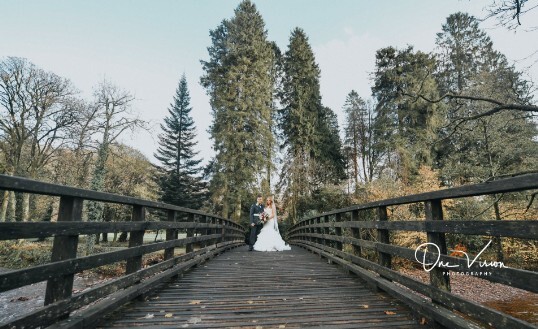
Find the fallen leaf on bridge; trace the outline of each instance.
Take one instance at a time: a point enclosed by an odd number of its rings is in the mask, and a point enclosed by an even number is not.
[[[196,324],[202,321],[202,319],[197,317],[193,317],[189,319],[188,322],[188,323],[192,324]]]
[[[390,311],[384,311],[385,314],[390,315],[394,315],[397,313]]]
[[[188,303],[191,305],[198,305],[202,302],[199,300],[193,300]]]
[[[154,314],[151,314],[149,313],[143,318],[147,319],[154,318]]]
[[[359,306],[365,309],[369,308],[369,305],[361,305]]]
[[[22,296],[21,297],[15,298],[10,300],[10,302],[21,301],[26,301],[30,300],[30,297]]]
[[[167,313],[166,315],[165,313],[165,318],[169,318],[173,317],[173,313]]]

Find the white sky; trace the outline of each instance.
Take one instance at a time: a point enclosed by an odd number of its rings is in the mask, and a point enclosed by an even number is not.
[[[223,19],[231,17],[240,0],[163,0],[157,1],[143,0],[67,0],[33,1],[0,0],[0,58],[7,56],[25,57],[40,67],[71,80],[84,98],[90,99],[93,87],[105,77],[117,85],[135,94],[134,112],[152,124],[151,132],[139,131],[123,138],[123,142],[140,150],[153,162],[160,124],[165,116],[182,73],[186,74],[191,95],[192,114],[198,130],[200,156],[207,162],[213,155],[207,129],[211,122],[209,100],[199,82],[202,71],[200,60],[208,59],[207,48],[210,44],[209,30],[216,28]],[[485,16],[484,7],[493,1],[442,0],[370,1],[344,0],[253,0],[265,21],[269,39],[276,41],[282,52],[286,50],[291,30],[297,26],[303,28],[308,35],[321,71],[321,89],[324,105],[331,107],[338,115],[341,128],[343,123],[342,107],[349,92],[354,89],[365,99],[371,94],[369,73],[374,71],[375,51],[382,47],[414,45],[417,50],[430,51],[434,49],[436,35],[449,14],[462,10],[480,18]],[[482,24],[494,42],[494,47],[516,63],[517,68],[526,72],[536,82],[538,78],[538,64],[526,69],[534,61],[538,60],[538,53],[529,59],[521,60],[538,51],[538,31],[526,32],[521,28],[517,33],[494,27],[494,20]],[[522,18],[523,27],[535,26],[538,20],[538,8]]]

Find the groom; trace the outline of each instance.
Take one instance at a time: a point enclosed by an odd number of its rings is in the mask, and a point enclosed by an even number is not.
[[[249,251],[253,251],[253,247],[257,239],[257,236],[260,232],[263,224],[260,220],[260,214],[263,213],[264,209],[263,203],[263,199],[262,195],[257,195],[257,202],[251,206],[250,211],[250,230],[249,247]]]

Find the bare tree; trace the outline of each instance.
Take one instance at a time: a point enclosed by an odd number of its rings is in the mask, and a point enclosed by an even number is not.
[[[121,134],[128,130],[132,130],[145,127],[145,122],[142,120],[133,116],[131,105],[135,98],[129,92],[125,91],[105,80],[97,86],[94,92],[94,102],[92,108],[89,112],[95,126],[98,127],[98,134],[99,138],[93,141],[97,147],[97,155],[90,184],[90,188],[97,191],[101,191],[104,189],[106,170],[106,163],[111,151],[111,147],[117,140]],[[88,221],[101,221],[104,207],[102,203],[96,202],[88,202]],[[94,237],[87,240],[87,253],[90,254],[93,250]]]
[[[0,150],[4,153],[7,174],[35,178],[56,152],[65,142],[67,128],[76,121],[77,112],[71,105],[70,101],[75,93],[74,89],[70,81],[38,68],[24,58],[9,57],[0,62]],[[28,221],[29,203],[29,194],[22,194],[17,197],[17,216],[19,220]],[[4,197],[0,215],[0,221],[5,219],[7,204],[14,197]]]
[[[531,0],[494,0],[492,4],[486,7],[488,14],[485,19],[496,18],[500,26],[502,26],[510,30],[514,30],[521,26],[521,17],[530,11],[538,7],[538,2]],[[530,27],[530,31],[538,28],[538,26]]]

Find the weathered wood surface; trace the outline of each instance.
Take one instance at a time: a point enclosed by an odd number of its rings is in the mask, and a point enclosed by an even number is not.
[[[444,317],[450,320],[456,316],[447,310],[457,310],[464,314],[485,320],[490,323],[495,323],[495,328],[524,329],[534,328],[537,327],[524,321],[459,296],[401,274],[397,271],[389,269],[374,262],[322,245],[309,242],[295,242],[302,246],[326,257],[355,273],[361,277],[373,286],[383,286],[392,290],[393,295],[400,295],[409,299],[410,295],[408,291],[401,293],[398,291],[394,291],[395,285],[387,280],[391,280],[407,287],[419,293],[441,302],[448,309],[428,309],[428,305],[423,305],[425,300],[421,299],[409,300],[410,304],[416,304],[418,309],[422,308],[422,312],[432,317]],[[467,329],[466,320],[457,320],[464,326],[462,327]],[[448,328],[455,327],[455,323],[446,324]],[[379,273],[379,277],[375,275]]]
[[[358,229],[380,229],[408,231],[434,232],[443,233],[454,233],[459,234],[501,236],[529,239],[538,239],[538,220],[504,220],[500,221],[492,220],[459,220],[427,221],[422,220],[416,221],[361,221],[354,219],[353,221],[349,221],[337,223],[326,223],[309,225],[308,228],[331,227],[336,227]],[[307,229],[304,225],[289,229],[288,234],[294,234]]]
[[[428,201],[433,200],[452,199],[491,194],[513,192],[538,189],[538,174],[528,174],[524,175],[478,184],[464,186],[435,191],[388,199],[357,205],[346,208],[339,209],[327,212],[315,217],[333,215],[337,213],[350,212],[354,210],[363,210],[375,208],[383,206],[390,206]],[[307,221],[311,218],[305,218],[299,222]]]
[[[143,327],[162,328],[296,328],[304,327],[333,328],[426,328],[411,317],[411,312],[389,295],[371,292],[360,280],[299,247],[295,247],[290,251],[269,253],[249,252],[245,246],[220,255],[207,263],[189,272],[152,296],[146,302],[136,301],[118,311],[100,324],[101,328]]]
[[[240,225],[222,217],[196,210],[177,206],[169,204],[132,197],[109,193],[90,190],[55,184],[43,182],[15,176],[0,175],[0,190],[6,190],[18,192],[56,196],[80,198],[80,199],[106,202],[153,208],[158,209],[173,210],[182,213],[195,214],[223,219],[235,227],[240,228]]]

